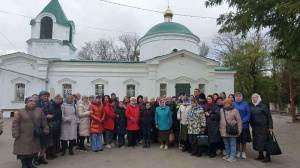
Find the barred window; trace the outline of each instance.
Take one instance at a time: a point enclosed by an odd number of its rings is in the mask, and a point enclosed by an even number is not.
[[[167,84],[160,84],[160,97],[166,96],[167,94]]]
[[[101,97],[104,97],[104,85],[102,84],[96,84],[95,87],[95,95],[97,95]]]
[[[25,84],[21,83],[17,83],[16,85],[15,83],[15,101],[24,101],[25,93]]]
[[[62,88],[63,98],[65,98],[69,95],[72,95],[72,85],[70,84],[62,84]]]
[[[131,97],[135,97],[135,91],[136,93],[135,89],[135,85],[127,85],[127,96]]]

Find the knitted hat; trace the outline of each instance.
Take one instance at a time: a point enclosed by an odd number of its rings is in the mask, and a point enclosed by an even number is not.
[[[27,97],[25,100],[25,104],[26,104],[31,101],[35,101],[37,100],[33,97]]]
[[[230,103],[231,107],[233,105],[231,99],[225,99],[224,101],[224,105],[226,103]]]
[[[200,93],[199,95],[199,99],[203,99],[206,100],[206,95],[204,93]]]

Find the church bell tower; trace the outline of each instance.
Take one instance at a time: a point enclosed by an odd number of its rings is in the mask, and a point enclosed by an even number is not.
[[[27,41],[28,47],[28,54],[36,56],[42,58],[55,59],[59,59],[66,60],[75,59],[75,53],[77,49],[74,46],[75,25],[73,21],[67,19],[67,18],[58,0],[51,0],[49,4],[42,10],[40,14],[38,14],[36,18],[31,20],[30,24],[31,26],[31,38]]]

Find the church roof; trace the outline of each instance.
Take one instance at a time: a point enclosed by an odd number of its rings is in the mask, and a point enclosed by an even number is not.
[[[66,16],[59,2],[57,1],[59,0],[51,0],[51,2],[40,12],[43,13],[50,13],[54,15],[56,19],[56,23],[64,26],[69,27],[71,22],[73,21],[69,21]],[[34,18],[30,23],[31,25],[35,23],[35,22]]]
[[[174,22],[165,22],[158,24],[154,26],[146,33],[144,37],[156,34],[169,33],[180,33],[192,35],[194,36],[194,34],[185,26],[181,24]]]

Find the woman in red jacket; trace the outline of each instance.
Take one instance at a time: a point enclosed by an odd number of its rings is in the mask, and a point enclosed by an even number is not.
[[[130,97],[130,104],[126,107],[126,111],[125,113],[127,120],[128,139],[128,147],[132,147],[133,148],[138,145],[137,144],[136,141],[137,135],[139,132],[139,128],[138,123],[140,115],[140,109],[138,105],[137,104],[136,98],[132,97],[131,99]]]
[[[104,112],[105,112],[106,117],[104,122],[105,134],[105,142],[106,146],[105,147],[110,149],[116,146],[112,143],[114,132],[114,128],[115,122],[114,122],[116,115],[113,109],[115,105],[115,101],[112,101],[110,98],[110,100],[105,102]]]
[[[90,112],[90,116],[92,120],[91,125],[90,131],[92,139],[92,151],[95,152],[101,151],[103,150],[102,145],[102,135],[105,129],[104,126],[105,114],[103,111],[103,107],[101,101],[100,96],[95,96],[95,99],[90,102],[92,103],[89,108]]]

